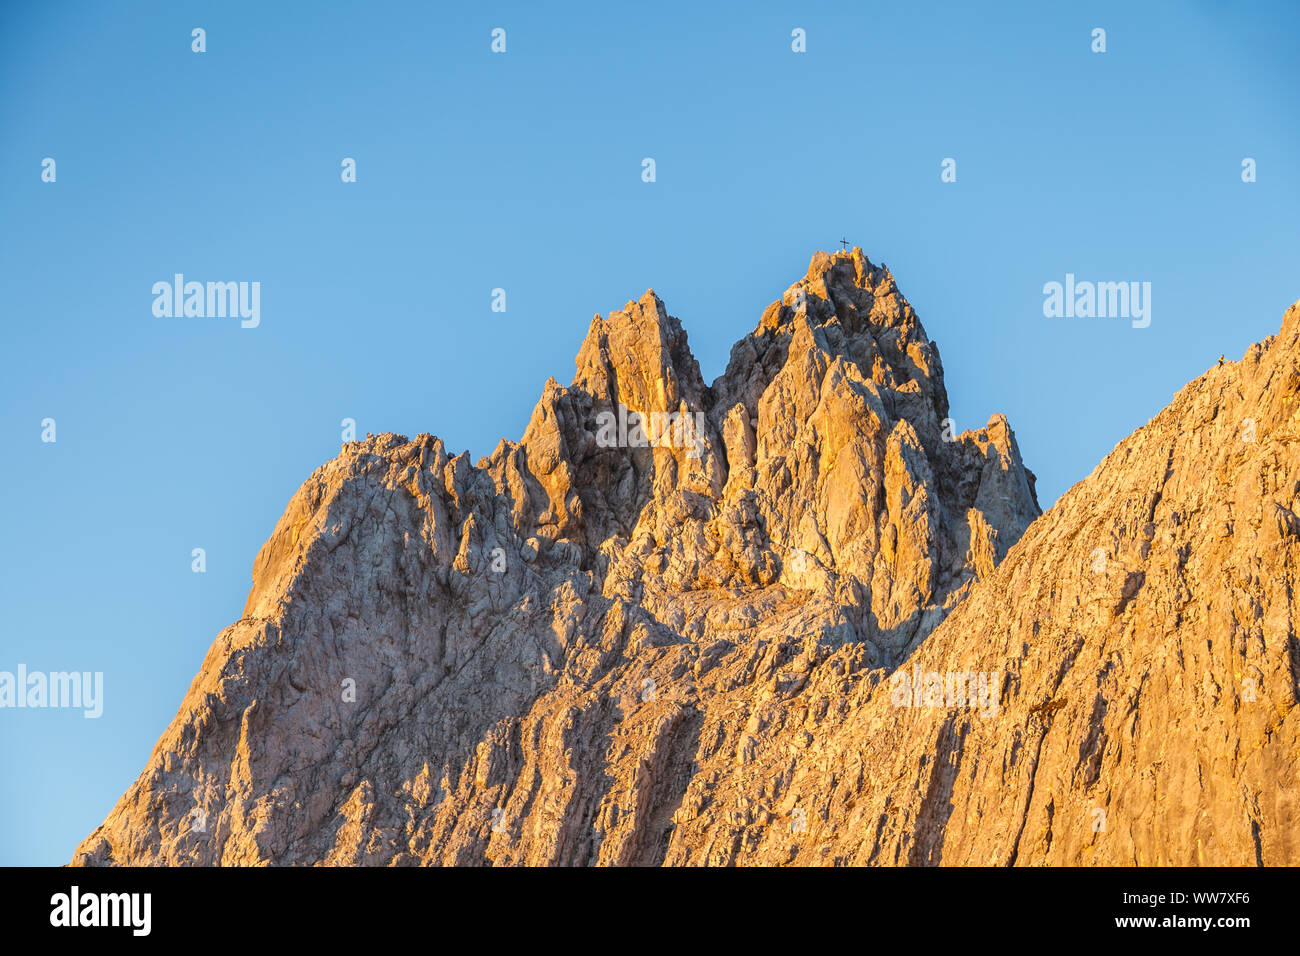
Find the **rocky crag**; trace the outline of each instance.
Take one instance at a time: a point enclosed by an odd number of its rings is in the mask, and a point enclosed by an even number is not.
[[[383,435],[350,444],[302,485],[259,555],[243,617],[221,633],[140,777],[75,853],[74,864],[620,865],[1293,863],[1300,657],[1291,602],[1300,544],[1300,457],[1292,452],[1300,406],[1300,303],[1287,312],[1281,333],[1199,378],[1043,515],[1006,418],[954,435],[938,352],[887,270],[855,251],[814,257],[808,271],[733,349],[726,373],[706,386],[679,323],[652,292],[591,324],[569,387],[548,381],[523,437],[474,464],[430,436]]]

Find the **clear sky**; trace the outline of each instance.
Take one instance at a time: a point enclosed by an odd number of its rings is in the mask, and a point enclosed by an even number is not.
[[[1007,413],[1046,507],[1223,353],[1231,359],[1279,327],[1283,310],[1300,296],[1300,13],[1296,4],[1073,4],[751,3],[3,3],[0,21],[0,495],[6,505],[0,571],[0,670],[104,672],[104,712],[0,709],[0,863],[63,863],[138,774],[220,629],[240,617],[255,554],[301,481],[339,450],[344,417],[365,432],[434,433],[476,457],[521,434],[547,376],[567,383],[589,321],[653,287],[683,323],[707,381],[723,371],[731,344],[754,327],[763,309],[842,236],[888,266],[941,350],[954,419],[961,430]],[[260,326],[245,330],[235,318],[155,318],[153,284],[179,272],[196,281],[260,281]],[[1045,318],[1043,286],[1070,273],[1080,280],[1151,282],[1151,320]],[[342,158],[356,159],[357,182],[341,182]],[[192,548],[205,548],[207,573],[192,573]],[[492,312],[492,289],[505,288],[507,312]],[[191,51],[193,28],[206,30],[206,53]],[[490,50],[495,27],[506,30],[506,53]],[[940,181],[944,158],[956,160],[956,182]],[[1094,27],[1106,30],[1106,52],[1092,52]],[[1256,182],[1241,181],[1245,157],[1256,160]],[[641,181],[645,157],[655,159],[656,182]],[[792,52],[794,29],[806,31],[806,53]],[[55,443],[41,441],[45,418],[56,420]],[[55,159],[55,182],[41,181],[44,158]]]

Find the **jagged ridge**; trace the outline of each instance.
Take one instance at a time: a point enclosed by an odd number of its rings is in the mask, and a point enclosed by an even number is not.
[[[1295,752],[1295,696],[1289,603],[1257,641],[1261,708],[1249,724],[1223,688],[1236,659],[1215,656],[1216,723],[1195,725],[1263,755],[1222,765],[1251,787],[1245,800],[1228,784],[1169,806],[1174,786],[1190,782],[1188,747],[1173,783],[1147,784],[1142,760],[1187,722],[1186,663],[1210,632],[1190,631],[1177,668],[1159,656],[1161,641],[1136,637],[1137,615],[1159,633],[1189,620],[1181,588],[1214,606],[1219,559],[1146,568],[1162,526],[1226,504],[1199,483],[1206,449],[1193,447],[1171,487],[1177,452],[1156,421],[1130,438],[1003,557],[1038,512],[1032,481],[1001,415],[979,432],[950,435],[940,357],[890,275],[857,251],[814,257],[807,276],[771,306],[713,386],[704,385],[681,328],[653,293],[592,324],[568,389],[549,381],[523,437],[473,466],[431,437],[381,436],[352,444],[304,483],[258,557],[244,618],[221,633],[142,776],[77,852],[74,863],[682,863],[1193,862],[1186,840],[1221,831],[1208,862],[1294,859],[1259,774],[1286,774],[1280,755]],[[960,710],[895,707],[890,666],[912,653],[904,668],[1008,674],[991,719]],[[1215,400],[1174,402],[1198,423],[1248,374],[1272,408],[1294,385],[1294,308],[1280,339],[1258,347],[1222,378]],[[605,448],[600,428],[619,407],[701,422],[693,442]],[[1220,485],[1273,460],[1273,498],[1285,483],[1289,420],[1260,414],[1268,439],[1221,463]],[[1155,674],[1164,682],[1156,725],[1138,727],[1130,696]],[[1269,598],[1289,593],[1292,530],[1270,551]],[[1260,580],[1260,556],[1243,537],[1241,567]],[[1292,527],[1294,486],[1274,524]],[[1108,829],[1094,832],[1094,809],[1110,815]],[[1111,575],[1090,571],[1101,548]]]

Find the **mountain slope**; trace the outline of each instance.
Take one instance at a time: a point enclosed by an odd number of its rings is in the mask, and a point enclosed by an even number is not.
[[[810,731],[816,756],[794,761],[770,746],[749,781],[733,791],[781,819],[801,810],[791,827],[771,827],[752,849],[733,854],[736,862],[1112,865],[1294,865],[1300,858],[1295,822],[1300,751],[1300,657],[1294,601],[1300,545],[1300,368],[1300,302],[1287,311],[1281,332],[1186,386],[1167,408],[1126,440],[1029,529],[1001,565],[920,647],[899,672],[1002,674],[997,708],[915,707],[896,677],[878,684],[869,676],[850,688],[845,720],[823,721]],[[688,848],[718,837],[707,816],[678,829],[669,863],[694,859]]]
[[[1281,335],[1193,384],[1039,520],[1031,476],[1001,415],[979,431],[952,435],[939,354],[888,273],[857,251],[815,256],[808,271],[734,348],[726,374],[706,387],[680,327],[652,293],[591,325],[569,388],[549,381],[520,443],[505,442],[475,467],[431,437],[382,436],[351,444],[304,483],[259,555],[243,618],[222,632],[141,776],[76,853],[74,863],[462,864],[1240,862],[1295,860],[1284,825],[1295,762],[1296,651],[1289,604],[1297,486],[1289,455],[1297,312],[1293,306]],[[921,671],[986,673],[980,708],[904,706],[899,676]],[[1230,418],[1250,410],[1256,441],[1230,444]],[[1255,702],[1240,702],[1243,675],[1255,680]]]

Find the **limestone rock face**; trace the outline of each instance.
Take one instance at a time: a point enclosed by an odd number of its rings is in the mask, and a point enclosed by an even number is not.
[[[591,324],[569,387],[548,381],[522,438],[474,464],[430,436],[383,435],[352,443],[304,482],[257,558],[244,616],[221,633],[140,777],[73,857],[76,864],[819,864],[1292,862],[1299,656],[1290,603],[1300,530],[1300,458],[1294,455],[1299,307],[1289,311],[1282,335],[1198,380],[1042,517],[1006,418],[954,435],[938,352],[887,270],[855,251],[814,257],[806,276],[769,307],[716,382],[705,385],[680,324],[652,292]]]

